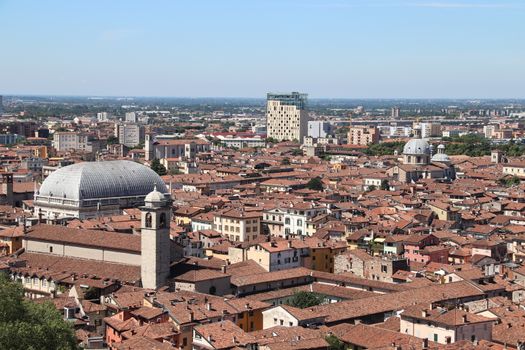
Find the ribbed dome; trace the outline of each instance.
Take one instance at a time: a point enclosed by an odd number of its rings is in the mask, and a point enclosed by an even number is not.
[[[430,154],[430,147],[427,141],[423,139],[412,139],[406,143],[403,150],[403,154],[412,155],[426,155]]]
[[[153,191],[156,185],[158,191],[165,193],[169,193],[161,177],[148,167],[132,161],[118,160],[119,161],[84,162],[75,164],[61,168],[53,172],[43,183],[38,192],[38,197],[51,197],[68,199],[73,200],[83,200],[104,198],[121,197],[144,196]]]

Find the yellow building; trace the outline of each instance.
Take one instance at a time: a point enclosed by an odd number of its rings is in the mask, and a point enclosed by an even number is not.
[[[347,250],[347,243],[343,241],[327,241],[312,237],[305,239],[305,243],[308,245],[311,255],[303,260],[303,266],[313,270],[334,273],[334,262],[335,256]]]
[[[0,231],[0,256],[4,255],[8,255],[12,254],[22,247],[22,238],[24,234],[23,226],[17,226],[15,227],[11,227]]]

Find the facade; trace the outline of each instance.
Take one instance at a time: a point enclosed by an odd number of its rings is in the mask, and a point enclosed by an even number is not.
[[[308,137],[311,137],[315,139],[320,138],[327,138],[332,132],[332,125],[327,121],[308,121],[308,134],[307,132]]]
[[[419,124],[419,125],[421,129],[421,137],[424,138],[437,137],[441,136],[441,125],[440,123],[430,122],[423,122]]]
[[[152,134],[145,134],[145,159],[148,161],[155,159],[184,157],[185,158],[192,159],[200,153],[210,151],[210,143],[207,141],[199,139],[167,139],[155,140]]]
[[[516,176],[521,178],[525,178],[525,162],[514,162],[512,163],[504,164],[503,167],[503,175]]]
[[[456,309],[450,310],[439,308],[426,308],[420,305],[409,307],[401,314],[400,329],[402,333],[433,341],[442,344],[448,344],[463,340],[474,342],[481,340],[492,340],[492,325],[495,320]]]
[[[5,145],[15,144],[17,142],[23,138],[19,135],[15,134],[0,134],[0,144]]]
[[[398,118],[400,115],[400,108],[398,107],[392,107],[391,110],[391,117],[394,118]]]
[[[115,123],[115,135],[118,139],[120,144],[122,144],[130,148],[137,146],[144,141],[144,127],[140,125],[128,123]]]
[[[88,136],[86,135],[74,132],[55,132],[53,138],[53,146],[57,152],[77,151],[92,152],[92,145],[88,138]]]
[[[97,120],[100,122],[105,122],[109,120],[109,114],[106,112],[101,112],[97,113]]]
[[[267,93],[267,108],[266,112],[267,122],[267,136],[278,141],[282,141],[287,140],[291,141],[295,140],[302,143],[304,137],[307,136],[308,123],[307,100],[307,95],[295,92],[285,94]]]
[[[309,203],[305,202],[301,202],[282,209],[286,212],[283,214],[284,222],[284,235],[286,236],[293,235],[302,236],[308,234],[308,222],[316,216],[327,212],[326,206]]]
[[[263,136],[259,135],[219,135],[215,137],[220,141],[221,145],[226,147],[243,148],[249,147],[254,148],[266,147],[266,140]]]
[[[292,245],[292,241],[272,241],[258,244],[250,247],[247,252],[247,259],[255,261],[268,272],[284,270],[301,266],[301,250],[296,248]]]
[[[119,214],[122,208],[136,207],[143,204],[145,196],[155,187],[163,193],[169,193],[163,181],[152,169],[131,161],[118,160],[120,161],[90,162],[77,163],[57,169],[46,178],[34,198],[35,215],[44,220],[52,221],[56,219],[69,217],[83,219],[115,214]]]
[[[236,209],[229,209],[225,210],[219,211],[214,214],[214,224],[213,229],[219,232],[233,242],[243,242],[252,241],[259,237],[261,230],[261,222],[262,214],[259,212],[252,212]]]
[[[135,112],[126,112],[125,115],[125,121],[131,123],[136,123],[137,121],[137,116]]]
[[[348,132],[348,144],[355,145],[360,145],[365,146],[379,142],[379,130],[375,127],[370,127],[356,126],[350,128]]]

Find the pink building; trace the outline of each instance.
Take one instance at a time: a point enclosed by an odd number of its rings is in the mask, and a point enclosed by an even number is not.
[[[430,261],[435,261],[430,258],[435,258],[439,256],[439,254],[430,252],[433,249],[424,249],[430,246],[435,246],[439,243],[439,239],[431,234],[427,235],[417,235],[409,236],[404,242],[404,257],[408,259],[411,262],[415,262],[426,263]],[[447,260],[442,261],[446,264]],[[447,258],[448,260],[448,249],[447,251]]]

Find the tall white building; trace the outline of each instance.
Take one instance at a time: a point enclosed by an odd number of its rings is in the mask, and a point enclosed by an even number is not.
[[[493,137],[495,131],[499,130],[499,125],[493,124],[488,124],[490,125],[486,125],[483,127],[483,131],[485,138],[489,138],[489,139]]]
[[[308,131],[308,113],[306,108],[307,100],[307,94],[303,94],[298,92],[293,92],[284,94],[270,93],[267,94],[267,136],[280,141],[286,140],[302,142]]]
[[[0,114],[4,113],[3,112],[3,97],[4,96],[0,95]]]
[[[421,129],[421,137],[424,138],[437,137],[442,135],[441,127],[441,123],[429,122],[423,122],[419,124],[419,125]]]
[[[314,138],[325,138],[329,136],[332,132],[332,126],[329,122],[325,121],[308,121],[308,136]]]
[[[97,120],[101,122],[104,122],[109,120],[109,116],[107,112],[101,112],[97,113]]]
[[[137,122],[137,116],[135,112],[126,112],[125,115],[125,120],[126,122],[135,123]]]
[[[123,123],[115,123],[115,135],[118,139],[120,144],[122,144],[128,147],[134,147],[138,145],[144,141],[145,134],[144,133],[144,127],[140,125],[135,124]]]

